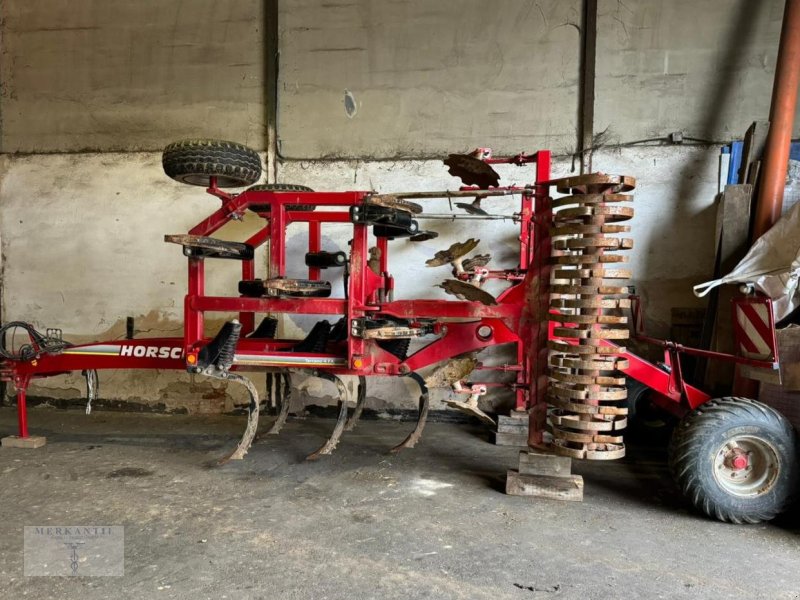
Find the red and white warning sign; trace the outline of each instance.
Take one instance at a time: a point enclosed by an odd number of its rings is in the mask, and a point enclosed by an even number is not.
[[[775,352],[776,342],[771,305],[768,299],[760,298],[746,298],[734,302],[734,330],[739,353],[745,357],[760,360],[775,360]]]

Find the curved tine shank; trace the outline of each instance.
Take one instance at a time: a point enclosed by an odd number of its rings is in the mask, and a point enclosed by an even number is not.
[[[287,420],[291,401],[291,376],[287,370],[282,375],[283,385],[281,390],[281,374],[276,374],[274,378],[275,384],[275,393],[276,401],[280,402],[278,415],[269,430],[266,431],[266,435],[277,435],[285,424]]]
[[[317,450],[306,457],[306,460],[317,460],[320,456],[331,454],[336,447],[343,432],[347,418],[347,391],[343,383],[340,378],[327,372],[319,371],[316,376],[334,382],[337,388],[339,395],[339,411],[336,424],[332,433],[328,440]]]
[[[419,414],[417,423],[413,431],[409,434],[405,440],[390,450],[391,453],[396,453],[405,448],[413,448],[421,438],[426,423],[429,410],[429,396],[428,389],[422,377],[416,373],[411,373],[409,376],[416,381],[420,388],[419,409]]]
[[[255,387],[249,378],[243,376],[235,373],[227,373],[226,380],[236,382],[244,386],[247,390],[250,396],[250,402],[248,408],[248,418],[246,427],[242,437],[235,449],[228,454],[220,458],[216,462],[217,465],[223,465],[231,460],[241,460],[249,450],[251,446],[257,430],[259,414],[259,402],[258,393]]]
[[[273,391],[273,382],[274,380],[272,371],[265,374],[265,404],[264,411],[268,414],[272,414],[273,410],[273,404],[274,400]]]
[[[85,370],[83,373],[86,379],[87,391],[87,401],[85,409],[85,414],[91,414],[92,408],[92,403],[98,398],[99,382],[98,374],[96,370]]]
[[[354,429],[363,411],[366,401],[366,377],[360,375],[358,378],[359,383],[358,386],[357,399],[355,408],[352,414],[348,419],[345,426],[345,431],[350,431]]]

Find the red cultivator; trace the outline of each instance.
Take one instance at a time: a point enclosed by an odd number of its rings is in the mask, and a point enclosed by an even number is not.
[[[18,350],[3,349],[2,375],[16,386],[20,439],[28,436],[25,393],[31,380],[72,371],[85,371],[92,398],[99,369],[179,369],[246,385],[251,398],[247,428],[237,447],[224,460],[243,457],[258,433],[259,395],[243,371],[266,370],[268,395],[280,405],[279,416],[266,433],[277,433],[288,416],[291,370],[306,369],[334,384],[339,397],[338,419],[329,440],[308,458],[332,452],[344,431],[353,427],[364,407],[367,376],[410,376],[420,386],[419,419],[413,432],[393,450],[413,446],[420,439],[428,411],[428,387],[449,387],[457,398],[448,403],[489,423],[494,421],[479,408],[479,398],[498,385],[514,391],[516,409],[530,412],[530,445],[578,458],[613,459],[625,454],[620,431],[626,425],[625,382],[619,370],[648,387],[652,403],[681,418],[710,397],[683,381],[679,353],[721,358],[773,370],[778,363],[768,299],[753,297],[738,300],[737,311],[767,315],[756,327],[758,333],[768,332],[766,352],[732,357],[651,339],[665,348],[665,362],[657,366],[627,351],[620,343],[629,336],[626,312],[637,303],[627,295],[627,288],[607,281],[630,276],[614,264],[625,261],[616,251],[631,248],[631,241],[614,235],[627,232],[633,179],[600,174],[550,181],[550,155],[547,151],[493,159],[487,149],[447,158],[446,165],[465,185],[456,191],[379,194],[367,191],[318,192],[296,185],[257,185],[235,195],[221,188],[250,185],[260,177],[260,161],[256,152],[229,142],[200,141],[175,143],[164,151],[164,170],[177,181],[204,186],[222,205],[185,234],[166,236],[165,241],[180,244],[189,264],[183,337],[114,341],[74,346],[62,341],[55,330],[42,335],[25,323],[8,324],[27,329],[31,341]],[[792,431],[777,413],[751,400],[724,398],[690,414],[679,427],[673,465],[682,488],[704,511],[726,520],[758,520],[772,517],[783,507],[795,476]],[[388,259],[392,245],[434,239],[437,232],[420,229],[418,221],[435,218],[513,221],[519,246],[518,263],[507,268],[490,268],[491,255],[469,253],[482,249],[474,237],[436,253],[426,264],[431,268],[449,266],[453,273],[439,286],[455,300],[395,300]],[[242,277],[236,296],[210,296],[205,293],[204,264],[214,258],[240,262]],[[286,278],[286,227],[293,222],[308,224],[307,279]],[[226,223],[242,218],[248,209],[263,218],[263,228],[241,244],[211,237]],[[322,317],[303,340],[277,338],[278,313],[317,315]],[[535,180],[525,187],[501,187],[492,163],[535,167]],[[322,248],[323,224],[350,224],[349,253]],[[477,356],[482,349],[502,345],[512,348],[516,359],[500,366],[483,365]],[[440,215],[426,214],[420,203],[429,198],[451,198],[464,213]],[[211,339],[204,334],[205,313],[239,313]],[[359,377],[355,408],[348,420],[348,393],[339,376]],[[269,242],[267,274],[256,278],[255,250]],[[338,269],[344,274],[344,292],[338,296],[322,275]],[[714,439],[713,465],[700,464],[704,440]],[[498,205],[514,202],[514,213],[488,214],[482,203]],[[506,382],[482,381],[478,374],[492,370],[508,373]],[[508,283],[496,298],[482,287],[490,279]],[[568,196],[551,200],[550,187]],[[438,365],[425,379],[417,372]],[[409,354],[410,341],[420,348]],[[729,434],[728,422],[740,433]]]

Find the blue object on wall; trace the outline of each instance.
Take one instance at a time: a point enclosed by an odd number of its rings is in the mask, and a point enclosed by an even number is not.
[[[728,171],[727,184],[735,184],[740,183],[738,179],[742,158],[744,143],[743,141],[735,141],[721,148],[721,154],[731,154]],[[790,145],[790,160],[800,161],[800,140],[793,140]]]

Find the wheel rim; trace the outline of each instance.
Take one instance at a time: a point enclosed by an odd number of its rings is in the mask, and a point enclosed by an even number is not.
[[[768,493],[774,486],[778,476],[779,468],[779,461],[777,453],[771,444],[761,438],[747,435],[733,437],[720,447],[714,457],[714,476],[719,485],[731,494],[742,497],[748,497],[759,496]]]

